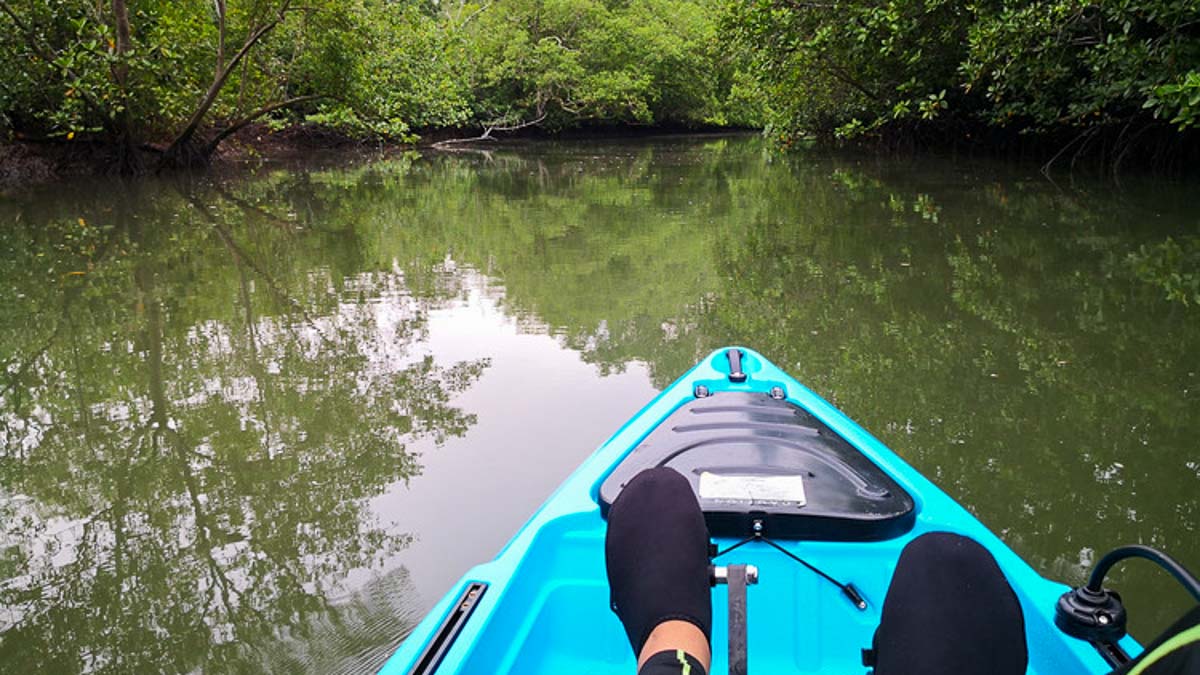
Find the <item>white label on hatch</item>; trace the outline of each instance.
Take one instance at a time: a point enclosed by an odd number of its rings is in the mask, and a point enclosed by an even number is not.
[[[733,503],[802,506],[807,502],[801,475],[772,475],[718,474],[706,471],[701,473],[699,485],[699,496],[704,499]]]

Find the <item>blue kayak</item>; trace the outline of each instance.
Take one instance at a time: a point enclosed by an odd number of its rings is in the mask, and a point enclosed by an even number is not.
[[[1042,577],[969,512],[849,418],[753,350],[729,347],[712,353],[655,398],[604,443],[556,491],[493,560],[471,569],[411,633],[379,672],[391,675],[416,673],[633,674],[637,666],[621,624],[610,609],[604,554],[607,508],[626,480],[645,466],[670,465],[692,481],[717,548],[723,550],[741,544],[714,562],[754,566],[758,582],[746,589],[746,648],[753,673],[863,673],[862,650],[870,645],[901,549],[916,536],[944,530],[972,538],[991,552],[1017,596],[1024,614],[1030,674],[1109,673],[1114,651],[1135,657],[1142,649],[1129,635],[1105,644],[1067,636],[1055,623],[1056,604],[1069,587]],[[713,592],[713,675],[729,673],[728,591],[718,585]]]

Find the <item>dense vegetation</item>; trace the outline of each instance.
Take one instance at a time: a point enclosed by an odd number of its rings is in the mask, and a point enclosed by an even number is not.
[[[259,119],[315,121],[353,133],[408,140],[413,130],[440,127],[508,128],[536,124],[554,128],[598,122],[646,124],[755,124],[754,106],[740,105],[735,63],[718,42],[714,0],[632,0],[615,4],[592,0],[507,0],[445,4],[367,0],[318,0],[301,4],[290,0],[217,0],[213,3],[112,0],[111,7],[77,0],[51,3],[16,3],[0,0],[0,34],[11,36],[0,44],[0,126],[20,137],[117,143],[128,162],[147,146],[161,153],[160,164],[179,165],[206,161],[225,137]]]
[[[815,130],[848,137],[883,129],[908,129],[939,118],[1020,131],[1049,132],[1076,129],[1092,134],[1111,126],[1131,136],[1150,128],[1156,120],[1183,131],[1200,123],[1200,8],[1191,0],[1015,0],[963,3],[944,0],[894,0],[880,4],[849,2],[826,4],[788,0],[757,0],[747,5],[734,4],[729,24],[754,51],[756,69],[772,103],[772,122],[786,133]]]
[[[1056,134],[1077,129],[1080,144],[1104,131],[1114,129],[1129,148],[1140,134],[1157,126],[1183,131],[1200,124],[1200,6],[1192,0],[987,0],[967,3],[944,0],[888,0],[884,2],[808,2],[800,0],[756,0],[750,3],[732,3],[727,26],[754,55],[754,71],[769,97],[771,121],[784,135],[816,131],[844,137],[921,127],[946,128],[965,135],[970,127]]]
[[[1083,149],[1095,138],[1110,138],[1117,158],[1154,129],[1172,139],[1200,125],[1200,11],[1193,0],[887,0],[879,1],[737,0],[396,0],[214,0],[210,3],[183,3],[176,0],[0,2],[0,134],[8,138],[98,143],[117,150],[122,168],[136,170],[149,152],[160,167],[205,163],[225,138],[250,123],[315,123],[354,135],[407,141],[425,129],[450,128],[483,135],[537,125],[548,130],[594,125],[765,126],[785,145],[799,138],[967,137],[982,132],[1025,133],[1071,140],[1055,149]]]

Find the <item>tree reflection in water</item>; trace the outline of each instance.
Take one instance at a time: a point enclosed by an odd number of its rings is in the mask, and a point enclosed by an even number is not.
[[[12,288],[5,314],[29,319],[4,327],[0,429],[0,663],[11,672],[169,672],[241,670],[270,657],[256,647],[325,625],[349,626],[381,612],[369,595],[331,605],[347,572],[377,565],[408,542],[373,520],[363,503],[390,484],[418,474],[421,466],[405,445],[426,436],[437,442],[465,433],[476,419],[449,402],[480,376],[485,360],[445,365],[415,353],[428,311],[456,292],[448,277],[430,266],[339,275],[305,257],[312,237],[352,257],[359,243],[351,230],[314,234],[301,216],[272,217],[199,185],[155,185],[119,195],[80,196],[56,208],[71,215],[17,229],[1,282]],[[387,608],[397,640],[415,617]],[[421,284],[406,284],[408,274],[426,277]]]

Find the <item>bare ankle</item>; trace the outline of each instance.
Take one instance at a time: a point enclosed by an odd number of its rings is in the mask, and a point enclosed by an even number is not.
[[[711,650],[708,640],[700,629],[690,622],[678,620],[668,620],[659,624],[651,631],[638,656],[638,668],[640,669],[651,656],[662,651],[682,650],[700,662],[706,672],[710,670]]]

